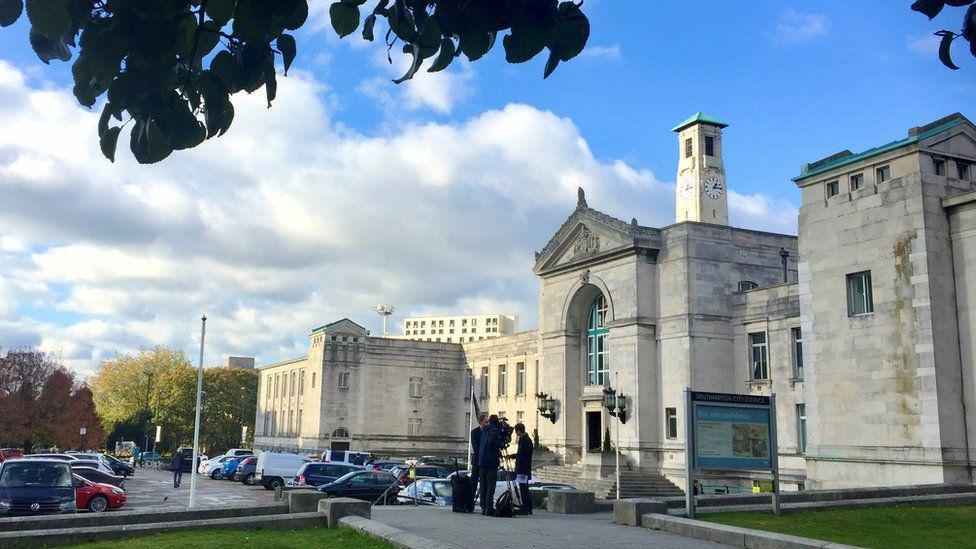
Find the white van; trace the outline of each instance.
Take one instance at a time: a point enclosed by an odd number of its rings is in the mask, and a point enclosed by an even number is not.
[[[306,463],[314,460],[302,454],[278,452],[263,451],[258,454],[254,482],[262,485],[266,489],[272,489],[286,485],[284,480],[293,478],[301,466]]]
[[[332,450],[324,450],[321,459],[322,462],[356,465],[363,466],[367,463],[373,460],[372,454],[367,452]]]

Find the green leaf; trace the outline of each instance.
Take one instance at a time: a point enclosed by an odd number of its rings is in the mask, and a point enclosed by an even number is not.
[[[236,0],[208,0],[206,7],[206,14],[212,19],[222,25],[228,23],[233,16],[236,2]]]
[[[109,128],[108,124],[111,117],[112,111],[112,107],[110,103],[106,102],[104,106],[99,120],[98,127],[98,135],[101,137],[107,132]]]
[[[415,21],[411,13],[406,7],[405,0],[395,0],[393,9],[386,11],[388,21],[390,28],[398,38],[406,42],[411,43],[415,40],[417,33]]]
[[[266,76],[265,85],[268,108],[272,107],[272,103],[276,96],[277,86],[276,75],[273,66],[265,71]]]
[[[341,1],[333,3],[330,7],[331,24],[340,38],[350,35],[358,28],[360,12],[358,6]]]
[[[291,65],[297,54],[296,42],[293,36],[287,34],[283,34],[277,39],[276,43],[278,50],[282,53],[284,68],[284,73],[287,77],[287,73]]]
[[[939,52],[939,59],[945,66],[953,70],[957,70],[960,68],[954,64],[951,58],[951,45],[956,36],[954,33],[947,31],[940,31],[934,34],[941,36]]]
[[[371,13],[364,19],[363,24],[362,36],[364,40],[370,41],[374,41],[374,28],[376,20],[376,13]]]
[[[100,134],[100,147],[101,151],[105,157],[114,163],[115,154],[116,152],[118,139],[122,128],[120,127],[110,127],[105,132]]]
[[[461,35],[459,47],[461,51],[468,57],[469,61],[475,61],[485,55],[489,50],[491,46],[491,34],[487,32],[471,32]]]
[[[547,35],[534,27],[528,26],[521,27],[513,27],[511,34],[503,37],[503,44],[506,54],[506,60],[510,63],[522,63],[531,59],[545,48],[547,41]]]
[[[33,49],[41,61],[48,65],[52,59],[57,59],[63,61],[67,61],[71,59],[71,52],[68,46],[66,39],[62,37],[55,39],[51,39],[32,30],[29,33],[29,41]]]
[[[431,73],[442,71],[447,68],[451,63],[455,57],[456,48],[453,42],[450,38],[443,38],[438,56],[433,63],[431,67],[426,70]]]
[[[284,28],[288,30],[297,30],[306,22],[308,15],[308,7],[307,0],[296,0],[290,14],[282,15],[282,20],[281,22]]]
[[[0,27],[6,27],[11,25],[18,20],[23,11],[24,7],[23,0],[0,0]]]
[[[214,58],[211,62],[210,68],[223,84],[227,91],[234,93],[241,90],[242,73],[235,57],[226,50],[221,50]]]
[[[945,0],[918,0],[912,4],[911,9],[927,16],[930,20],[939,14],[944,7],[945,3]]]
[[[420,48],[419,44],[404,44],[404,53],[409,53],[413,57],[411,65],[402,77],[392,81],[396,84],[399,84],[412,78],[420,68],[423,58],[420,54]]]
[[[560,3],[555,24],[550,33],[550,46],[556,46],[561,61],[568,61],[582,52],[588,39],[590,28],[588,20],[576,4],[567,1]]]
[[[31,31],[53,40],[68,34],[71,29],[71,20],[68,9],[68,0],[27,0],[26,5],[27,14],[31,24]]]

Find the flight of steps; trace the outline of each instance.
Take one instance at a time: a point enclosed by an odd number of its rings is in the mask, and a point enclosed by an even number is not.
[[[577,489],[593,492],[597,498],[613,498],[616,494],[616,481],[614,475],[602,478],[586,478],[582,477],[583,467],[581,463],[573,465],[547,465],[535,471],[536,476],[544,481],[571,485]],[[661,475],[644,471],[621,470],[621,498],[629,498],[684,495],[680,488]]]

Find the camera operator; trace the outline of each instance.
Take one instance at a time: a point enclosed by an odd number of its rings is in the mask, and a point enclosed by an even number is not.
[[[517,449],[516,453],[508,456],[509,459],[515,458],[515,464],[516,482],[518,486],[521,501],[521,505],[518,514],[525,515],[532,515],[532,502],[528,485],[531,474],[531,469],[533,446],[531,438],[527,435],[525,427],[522,423],[517,423],[514,428],[514,433],[517,437]]]
[[[494,516],[494,496],[497,479],[497,474],[500,463],[501,447],[499,417],[493,413],[488,419],[488,424],[481,436],[479,456],[478,460],[480,471],[481,499],[482,515]]]
[[[471,478],[473,482],[472,487],[473,491],[472,498],[477,494],[477,489],[480,482],[480,473],[479,460],[480,446],[483,432],[487,429],[488,421],[489,417],[487,413],[483,412],[478,415],[478,426],[474,428],[471,432],[470,438],[472,447],[472,457],[470,466],[471,472]]]

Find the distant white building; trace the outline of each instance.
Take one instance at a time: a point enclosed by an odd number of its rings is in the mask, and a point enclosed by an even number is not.
[[[518,332],[518,315],[488,314],[472,315],[416,317],[407,317],[404,322],[404,333],[397,338],[418,341],[456,343],[468,343],[497,337]]]

